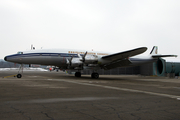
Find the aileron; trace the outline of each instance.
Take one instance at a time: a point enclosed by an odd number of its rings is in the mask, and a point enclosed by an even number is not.
[[[128,64],[132,64],[131,63],[129,59],[124,59],[122,60],[121,60],[107,64],[102,67],[106,70],[107,70],[119,67],[124,67],[130,65]]]

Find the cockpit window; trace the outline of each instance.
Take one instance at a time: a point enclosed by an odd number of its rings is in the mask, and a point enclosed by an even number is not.
[[[17,54],[23,54],[23,52],[17,52]]]

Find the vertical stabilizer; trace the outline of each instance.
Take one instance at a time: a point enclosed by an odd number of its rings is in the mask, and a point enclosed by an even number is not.
[[[156,46],[154,46],[151,52],[149,53],[153,55],[155,54],[158,54],[158,47]]]
[[[158,47],[156,46],[155,45],[150,53],[151,57],[155,58],[166,57],[177,57],[177,55],[164,55],[158,54]]]

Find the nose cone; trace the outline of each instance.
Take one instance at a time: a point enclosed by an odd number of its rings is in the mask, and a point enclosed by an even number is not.
[[[4,57],[4,60],[7,61],[7,57]]]

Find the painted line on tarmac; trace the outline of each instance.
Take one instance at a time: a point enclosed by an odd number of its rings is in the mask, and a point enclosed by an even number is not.
[[[18,75],[16,74],[12,75],[11,75],[3,77],[4,78],[15,77]]]
[[[108,100],[112,100],[121,99],[118,97],[80,97],[76,98],[58,98],[44,99],[36,99],[24,101],[8,101],[5,103],[49,103],[64,102],[71,102],[86,101],[93,101]]]
[[[166,94],[160,93],[151,92],[147,91],[138,90],[125,88],[123,88],[108,86],[100,85],[87,83],[83,83],[78,81],[79,82],[69,80],[57,79],[47,79],[49,80],[53,80],[66,82],[78,84],[83,85],[93,86],[98,87],[109,89],[117,90],[131,92],[142,93],[152,95],[160,96],[164,97],[173,98],[179,100],[180,100],[180,96]]]

